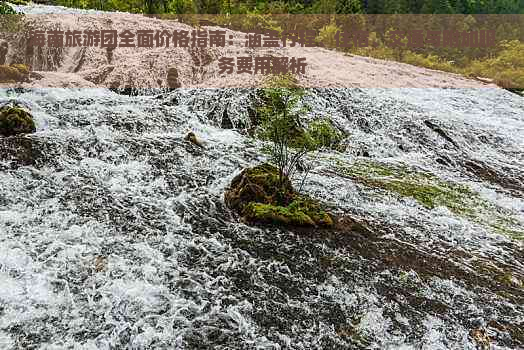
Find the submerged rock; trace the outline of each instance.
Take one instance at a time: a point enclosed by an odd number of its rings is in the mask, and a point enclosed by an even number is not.
[[[425,120],[424,123],[425,125],[436,133],[445,140],[450,143],[457,148],[459,148],[458,144],[439,126],[429,120]]]
[[[10,136],[28,133],[32,133],[36,131],[35,124],[32,117],[30,113],[23,109],[18,107],[6,105],[0,108],[0,135],[5,136]]]
[[[179,81],[179,76],[177,68],[173,67],[171,68],[169,68],[167,74],[167,83],[170,88],[177,88],[181,87],[181,85]]]
[[[4,138],[0,138],[0,161],[5,161],[9,164],[11,168],[15,168],[19,166],[34,165],[34,153],[33,144],[32,140],[23,136],[13,136],[15,137]]]
[[[193,144],[203,148],[204,146],[203,142],[197,138],[195,134],[193,132],[189,132],[185,137],[184,140],[189,142]]]
[[[4,41],[3,40],[0,44],[0,65],[4,65],[5,63],[7,54],[9,49],[9,45],[8,42]]]
[[[277,168],[268,164],[263,164],[255,167],[246,169],[234,178],[229,189],[225,192],[225,201],[228,207],[237,211],[246,221],[259,223],[298,226],[333,227],[333,220],[329,214],[325,212],[317,202],[307,196],[298,194],[294,190],[290,180],[286,177],[279,181],[279,172]]]

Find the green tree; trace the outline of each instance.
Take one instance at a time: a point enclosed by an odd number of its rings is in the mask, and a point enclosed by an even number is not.
[[[0,27],[2,32],[15,32],[19,31],[23,22],[23,15],[18,13],[8,4],[4,1],[0,1]]]
[[[257,111],[261,122],[258,133],[261,138],[270,142],[269,146],[265,150],[270,155],[270,160],[277,168],[279,172],[279,185],[282,186],[286,178],[291,179],[297,170],[297,166],[307,154],[315,149],[315,141],[311,136],[300,124],[300,117],[310,109],[304,106],[300,106],[302,100],[305,93],[303,89],[293,88],[269,88],[262,91],[260,98],[260,106]]]

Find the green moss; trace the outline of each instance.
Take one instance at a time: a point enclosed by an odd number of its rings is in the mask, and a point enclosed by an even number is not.
[[[312,137],[317,147],[324,147],[333,149],[337,149],[342,141],[343,137],[342,133],[327,119],[319,119],[314,121],[309,125],[308,130],[309,135]]]
[[[0,135],[5,136],[11,136],[26,133],[31,133],[37,131],[33,120],[30,114],[26,111],[20,108],[8,106],[0,107]]]
[[[291,182],[286,178],[280,179],[279,172],[277,168],[269,164],[263,164],[255,167],[246,169],[233,179],[229,188],[225,194],[225,202],[230,208],[235,209],[240,212],[243,210],[244,206],[251,202],[275,205],[286,205],[290,202],[294,192]]]
[[[291,211],[298,212],[302,212],[307,214],[313,221],[317,226],[329,227],[333,227],[333,221],[330,215],[325,212],[321,207],[318,202],[306,196],[302,195],[297,195],[288,207]]]
[[[15,68],[19,73],[23,75],[27,75],[30,73],[29,68],[27,65],[23,64],[11,64],[10,67]]]
[[[5,65],[0,65],[0,82],[16,81],[21,81],[25,80],[29,74],[29,69],[27,65],[21,64],[13,64],[9,66]]]
[[[0,82],[3,82],[11,80],[17,81],[21,81],[23,78],[23,74],[19,72],[16,68],[8,66],[2,65],[0,65]]]
[[[252,202],[247,204],[242,212],[243,217],[248,221],[253,222],[282,225],[301,226],[308,226],[333,227],[333,220],[325,211],[321,210],[319,205],[310,199],[305,197],[299,197],[287,206],[282,206]]]
[[[251,222],[297,226],[330,227],[334,225],[333,220],[329,214],[323,210],[318,202],[307,196],[296,193],[289,179],[283,175],[282,179],[277,168],[269,164],[263,164],[255,167],[246,169],[233,179],[229,188],[223,196],[228,207],[237,211],[246,221]]]
[[[444,206],[456,214],[471,214],[472,212],[468,207],[469,198],[466,196],[474,195],[462,186],[439,183],[434,184],[407,180],[394,180],[379,182],[379,186],[390,191],[395,192],[404,197],[410,197],[414,199],[420,204],[428,209],[432,209],[439,206]]]
[[[12,14],[16,14],[17,12],[9,5],[6,2],[2,1],[0,3],[0,15],[7,14],[11,15]]]
[[[500,274],[495,277],[496,281],[497,281],[503,285],[508,287],[512,287],[519,288],[524,287],[524,285],[521,281],[514,277],[512,273],[508,271],[506,273]]]
[[[250,202],[244,209],[243,216],[247,221],[256,222],[300,226],[314,226],[313,220],[306,214],[304,212],[293,210],[287,207],[277,206],[253,202]]]
[[[276,88],[295,89],[300,87],[298,80],[294,75],[290,73],[284,74],[278,74],[270,75],[264,79],[263,86],[266,88]]]
[[[387,166],[383,164],[368,162],[362,162],[347,168],[342,169],[344,173],[351,176],[357,181],[371,187],[380,188],[392,192],[394,192],[403,197],[409,197],[414,199],[421,205],[429,209],[432,209],[439,206],[445,206],[453,212],[457,214],[464,214],[471,213],[467,206],[472,199],[479,199],[477,195],[464,186],[445,182],[432,175],[419,172],[413,171],[403,166]]]
[[[405,197],[413,198],[422,206],[428,209],[433,209],[440,206],[446,207],[454,214],[486,227],[496,232],[515,239],[524,239],[524,233],[519,229],[520,223],[512,217],[511,213],[481,198],[479,194],[473,191],[466,186],[445,181],[431,174],[411,169],[403,165],[389,165],[369,161],[356,163],[348,166],[339,161],[337,163],[338,171],[350,177],[355,181],[369,187],[381,189]]]

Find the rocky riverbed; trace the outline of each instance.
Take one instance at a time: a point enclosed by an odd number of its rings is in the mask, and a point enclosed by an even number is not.
[[[247,226],[225,206],[223,196],[232,179],[243,169],[266,161],[261,142],[249,135],[252,89],[204,89],[190,84],[177,90],[149,90],[148,95],[128,96],[105,88],[37,88],[33,86],[0,89],[0,104],[13,103],[25,108],[35,117],[36,133],[0,138],[0,349],[437,349],[516,349],[524,347],[524,98],[497,88],[345,88],[309,89],[304,101],[313,108],[302,122],[321,116],[328,118],[345,136],[343,149],[318,152],[308,160],[314,165],[302,191],[322,202],[339,219],[335,227],[326,229]],[[195,132],[202,146],[184,140],[188,132]],[[59,70],[48,74],[74,74]]]

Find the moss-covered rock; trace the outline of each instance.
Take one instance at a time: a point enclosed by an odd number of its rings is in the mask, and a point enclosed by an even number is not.
[[[333,220],[330,215],[320,208],[319,204],[308,197],[296,195],[294,200],[287,206],[283,206],[251,202],[246,205],[242,212],[243,217],[246,221],[280,225],[303,226],[330,227],[334,225]]]
[[[21,64],[13,64],[9,66],[5,65],[0,65],[0,82],[4,82],[14,81],[16,82],[27,81],[30,73],[28,66]]]
[[[314,226],[315,224],[311,217],[302,211],[293,209],[288,207],[278,206],[275,205],[250,202],[242,211],[244,219],[251,222],[257,222],[271,224],[279,224],[299,226]]]
[[[27,65],[23,64],[11,64],[10,67],[17,69],[19,73],[20,73],[23,75],[29,75],[30,71],[29,67]]]
[[[18,81],[22,80],[23,76],[16,68],[4,65],[0,65],[0,82],[3,82],[11,80]]]
[[[410,197],[427,209],[433,209],[437,207],[446,207],[454,214],[512,238],[522,240],[524,236],[520,223],[511,212],[483,198],[479,194],[463,184],[443,180],[433,174],[428,173],[401,165],[383,164],[369,161],[359,162],[346,166],[338,160],[334,160],[337,164],[337,173],[351,178],[366,187],[384,190],[390,193],[395,193],[400,197]]]
[[[27,133],[32,133],[36,131],[35,124],[32,117],[30,113],[21,108],[17,107],[9,106],[4,106],[0,108],[0,135],[5,136],[10,136],[22,134]]]
[[[319,119],[310,123],[308,127],[308,131],[311,136],[316,144],[317,147],[321,147],[330,148],[336,150],[343,150],[343,147],[341,146],[341,142],[344,138],[342,133],[337,129],[329,119]]]
[[[509,287],[520,288],[524,287],[524,283],[514,276],[510,271],[507,271],[502,274],[496,275],[495,280],[505,286]]]
[[[240,174],[234,178],[229,189],[225,192],[225,201],[228,206],[238,212],[247,222],[292,226],[330,227],[334,225],[333,220],[329,214],[322,209],[318,202],[304,195],[297,194],[294,190],[290,180],[286,177],[280,182],[278,169],[268,164],[263,164],[252,168],[246,169]]]
[[[269,164],[264,164],[244,170],[232,180],[230,188],[225,194],[225,199],[227,206],[241,212],[247,204],[251,202],[275,205],[286,205],[291,202],[294,192],[291,182],[285,177],[279,187],[279,173],[277,168]]]

